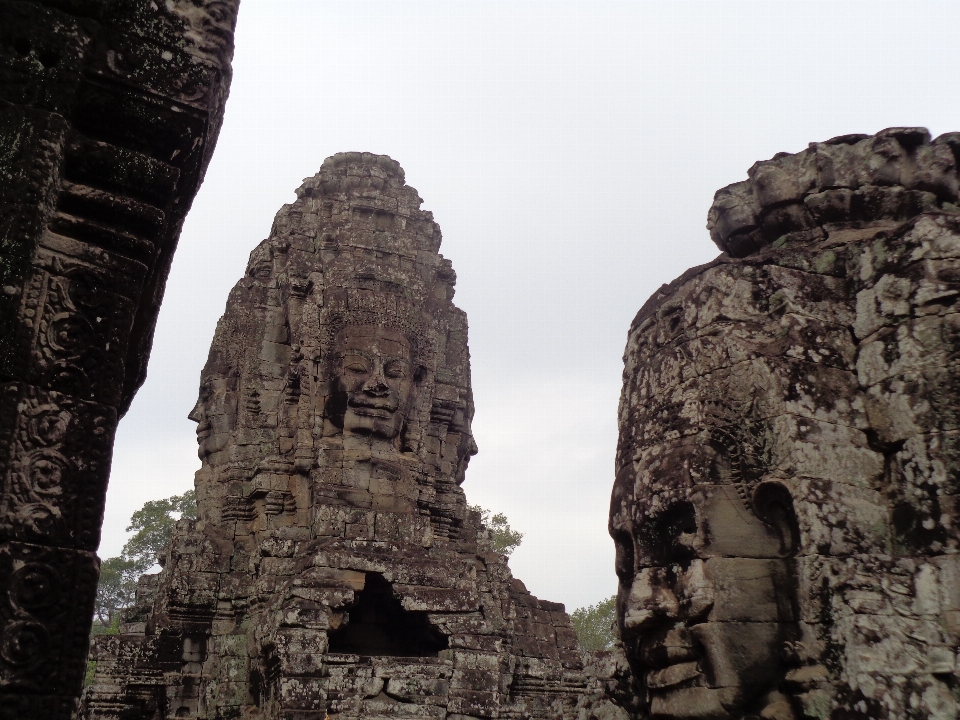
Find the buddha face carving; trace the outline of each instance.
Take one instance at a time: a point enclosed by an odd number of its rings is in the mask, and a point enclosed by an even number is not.
[[[202,461],[212,454],[221,450],[226,446],[236,425],[237,405],[236,378],[210,378],[202,381],[197,403],[188,415],[189,419],[197,423],[198,455]]]
[[[689,484],[684,487],[637,477],[638,473],[656,472],[654,463],[640,462],[629,465],[619,473],[613,495],[610,529],[616,545],[619,582],[618,617],[625,650],[646,689],[650,715],[656,718],[739,718],[779,704],[789,714],[789,702],[775,690],[783,674],[783,643],[795,638],[795,615],[789,559],[797,544],[797,531],[789,493],[777,482],[760,482],[751,501],[744,499],[745,490],[716,477],[720,484]],[[670,464],[697,465],[700,458],[683,457],[683,452],[654,453]],[[637,498],[637,487],[647,487],[650,494]],[[709,448],[701,448],[692,454],[709,454]],[[714,469],[723,463],[708,462]]]
[[[370,435],[388,439],[394,438],[400,433],[408,412],[415,380],[412,348],[408,339],[396,329],[370,325],[358,325],[344,327],[336,336],[335,390],[333,419],[341,423],[344,434]]]

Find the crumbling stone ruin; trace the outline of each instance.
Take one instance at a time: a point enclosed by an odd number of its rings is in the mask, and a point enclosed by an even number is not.
[[[655,718],[956,719],[960,696],[957,656],[960,634],[960,226],[957,165],[960,133],[932,140],[924,128],[892,128],[871,136],[844,136],[754,165],[747,180],[718,191],[707,225],[723,255],[661,288],[635,316],[626,348],[616,477],[609,526],[617,547],[618,615],[623,644],[641,686],[646,713]]]
[[[280,209],[269,237],[252,252],[245,277],[234,287],[215,334],[194,411],[202,465],[196,476],[198,520],[180,520],[160,573],[141,578],[136,605],[117,637],[98,636],[92,656],[98,661],[94,683],[85,697],[84,718],[226,718],[302,720],[392,717],[447,718],[527,718],[626,717],[603,695],[619,682],[615,657],[589,661],[608,668],[604,683],[585,676],[577,639],[562,605],[537,599],[512,574],[460,489],[469,459],[477,450],[470,428],[473,411],[465,314],[452,303],[456,273],[439,251],[441,231],[394,159],[367,153],[342,153],[331,158],[297,190],[297,201]]]
[[[219,131],[229,83],[237,0],[0,0],[0,718],[22,720],[72,718],[83,678],[98,570],[96,557],[115,427],[144,379],[156,315],[182,222],[200,183]]]

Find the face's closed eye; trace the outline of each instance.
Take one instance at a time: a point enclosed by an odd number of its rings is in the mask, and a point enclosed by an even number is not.
[[[633,538],[631,534],[624,530],[619,530],[614,533],[614,539],[616,556],[615,563],[615,571],[621,583],[625,585],[632,583],[635,572],[635,556]]]
[[[365,374],[370,372],[372,363],[369,359],[363,356],[354,354],[348,354],[343,357],[342,362],[343,371],[354,374]]]
[[[687,566],[696,556],[695,543],[698,531],[696,511],[691,502],[677,502],[648,520],[637,532],[637,541],[645,560],[651,565],[661,567],[676,564]]]
[[[384,365],[384,373],[387,378],[396,379],[401,379],[407,377],[408,373],[408,364],[403,360],[395,359],[393,360],[387,360]]]

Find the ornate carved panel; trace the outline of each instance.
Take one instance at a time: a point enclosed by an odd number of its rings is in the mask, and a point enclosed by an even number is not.
[[[156,315],[180,228],[213,148],[229,86],[233,28],[239,0],[123,0],[0,0],[0,491],[0,540],[26,541],[72,557],[73,550],[97,548],[115,425],[144,378]],[[60,717],[80,688],[76,683],[49,679],[51,672],[80,673],[85,653],[83,643],[57,646],[45,655],[50,672],[23,671],[21,680],[0,683],[0,717]],[[81,601],[64,607],[51,632],[57,644],[68,630],[86,634],[91,617],[87,600],[96,585],[96,567],[56,586],[61,594]],[[25,654],[40,646],[38,623],[10,612],[0,618],[9,667],[34,667]]]
[[[88,627],[84,613],[92,613],[99,564],[93,552],[70,551],[17,542],[0,543],[0,662],[0,685],[4,692],[61,695],[77,694],[82,683],[84,666],[67,661],[86,651]]]

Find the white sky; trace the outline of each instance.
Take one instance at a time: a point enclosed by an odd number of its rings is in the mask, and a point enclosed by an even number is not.
[[[533,593],[573,609],[614,593],[613,547],[604,530],[616,439],[616,413],[625,333],[635,312],[659,285],[718,254],[703,226],[714,190],[744,178],[751,163],[831,137],[899,125],[925,125],[935,135],[959,128],[960,2],[911,0],[846,2],[625,1],[367,0],[242,0],[231,96],[217,150],[181,237],[156,334],[149,376],[118,432],[100,555],[119,554],[129,516],[145,501],[188,490],[197,466],[194,424],[187,420],[217,319],[251,249],[267,236],[275,213],[330,154],[351,149],[387,154],[399,161],[444,231],[443,254],[452,260],[459,277],[455,302],[469,313],[478,446],[464,485],[469,501],[504,513],[525,536],[510,565]]]

